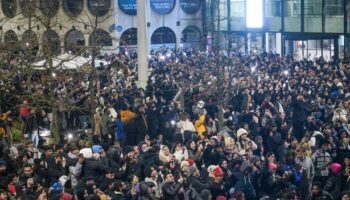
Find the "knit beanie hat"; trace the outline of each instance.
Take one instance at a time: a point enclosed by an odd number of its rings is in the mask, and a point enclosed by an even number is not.
[[[223,171],[222,170],[218,165],[215,169],[214,167],[213,174],[215,177],[220,177],[224,175]]]
[[[334,174],[338,174],[341,170],[341,165],[338,163],[335,163],[331,164],[331,170]]]

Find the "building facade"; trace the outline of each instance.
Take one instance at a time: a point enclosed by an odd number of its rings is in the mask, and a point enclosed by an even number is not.
[[[204,32],[210,39],[219,34],[220,40],[219,47],[225,49],[238,49],[244,52],[259,51],[270,51],[285,55],[293,55],[296,59],[311,58],[322,56],[328,60],[333,56],[342,58],[349,57],[350,12],[350,1],[346,0],[206,0],[206,19],[205,26],[209,28]],[[260,18],[264,19],[260,27],[249,27],[250,19],[258,19]],[[261,17],[256,14],[262,13]]]
[[[136,48],[137,40],[136,33],[137,27],[136,12],[136,0],[27,0],[1,0],[1,10],[0,14],[2,46],[16,46],[21,52],[29,49],[35,53],[45,48],[47,43],[54,54],[58,54],[66,52],[70,52],[74,53],[82,48],[95,44],[104,47],[100,50],[104,53],[116,52],[121,48],[131,49]],[[172,48],[178,48],[184,46],[189,46],[198,48],[203,44],[202,39],[202,5],[200,0],[150,0],[147,4],[147,16],[148,40],[150,49],[156,49],[164,46]]]

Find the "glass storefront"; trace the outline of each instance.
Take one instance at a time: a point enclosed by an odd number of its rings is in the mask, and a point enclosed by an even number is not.
[[[325,3],[325,32],[332,33],[340,33],[344,32],[344,0],[326,0]]]
[[[322,2],[318,0],[304,0],[304,32],[322,32]]]
[[[336,41],[333,39],[325,39],[323,40],[285,40],[285,50],[287,55],[293,55],[296,60],[299,60],[306,59],[315,61],[318,58],[322,56],[327,61],[329,61],[335,53],[334,42]]]
[[[300,27],[301,21],[301,0],[285,0],[284,3],[284,8],[285,14],[284,18],[285,30],[287,32],[301,32],[301,25]]]
[[[269,31],[280,31],[282,27],[281,26],[281,0],[266,0],[265,3],[265,10],[266,22],[266,26]]]
[[[231,14],[230,12],[231,24],[231,30],[234,31],[244,31],[245,29],[245,0],[230,0],[230,6]]]
[[[339,56],[341,58],[345,56],[349,50],[350,44],[348,46],[349,36],[343,33],[350,33],[350,0],[264,0],[264,24],[262,29],[252,29],[248,28],[246,22],[249,17],[249,1],[245,0],[206,0],[207,21],[208,32],[204,31],[205,36],[211,34],[212,38],[212,44],[216,43],[215,38],[220,35],[219,43],[220,48],[236,50],[238,49],[242,52],[267,51],[277,52],[283,54],[294,55],[299,59],[307,58],[313,59],[322,55],[329,60],[334,55]],[[220,22],[220,30],[222,33],[218,34],[214,33],[218,30],[218,19]],[[344,20],[347,19],[347,30],[344,30]],[[343,16],[346,9],[348,16]],[[326,40],[322,40],[323,37],[330,38]],[[338,39],[343,35],[343,39]]]

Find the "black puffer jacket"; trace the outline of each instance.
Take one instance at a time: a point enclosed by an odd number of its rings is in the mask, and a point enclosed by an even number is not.
[[[179,193],[181,186],[179,183],[171,182],[167,182],[163,184],[162,188],[163,198],[167,200],[178,200],[179,198]]]
[[[107,167],[103,165],[102,164],[99,160],[92,159],[92,158],[90,159],[85,159],[85,160],[82,171],[82,176],[85,177],[91,176],[94,177],[100,177],[102,173],[103,175]]]

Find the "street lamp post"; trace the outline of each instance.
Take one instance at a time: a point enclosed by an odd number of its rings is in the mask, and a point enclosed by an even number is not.
[[[137,0],[137,42],[138,64],[138,82],[139,86],[145,89],[147,84],[148,76],[148,47],[147,38],[148,38],[146,22],[146,9],[147,1],[143,0]]]

